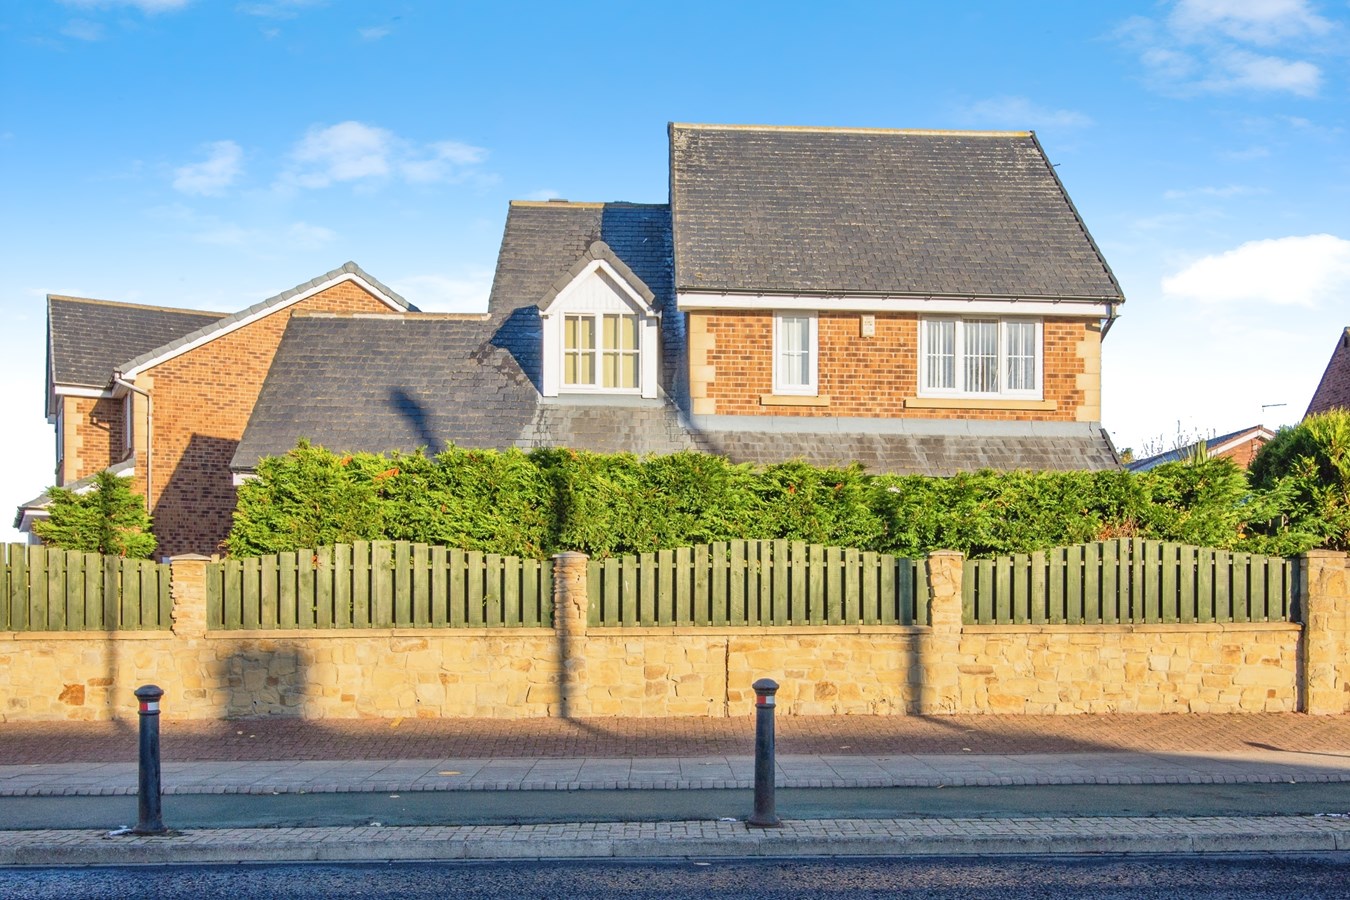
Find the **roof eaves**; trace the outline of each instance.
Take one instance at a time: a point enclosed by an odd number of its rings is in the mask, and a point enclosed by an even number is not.
[[[21,527],[25,512],[29,512],[44,509],[50,504],[51,500],[49,490],[43,492],[36,497],[18,506],[13,527],[17,529]],[[124,477],[133,477],[135,470],[135,459],[134,455],[126,460],[112,465],[103,470]],[[99,473],[95,473],[61,487],[79,494],[85,491],[93,485]]]
[[[319,289],[353,277],[370,285],[392,304],[410,312],[420,311],[400,295],[362,270],[355,262],[348,261],[343,266],[280,293],[235,313],[226,316],[217,322],[194,331],[122,364],[117,371],[127,374],[176,354],[180,350],[208,341],[266,313],[283,307],[298,298],[312,294]]]
[[[923,129],[893,129],[866,127],[727,124],[670,122],[668,127],[672,133],[675,129],[695,130],[766,132],[828,133],[893,135],[975,137],[1005,138],[1032,136],[1034,132],[1026,131]]]

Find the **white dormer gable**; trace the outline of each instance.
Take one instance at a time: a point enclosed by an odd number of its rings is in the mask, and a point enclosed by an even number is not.
[[[573,270],[563,277],[541,307],[542,333],[542,396],[618,394],[657,398],[659,380],[659,313],[653,308],[651,292],[616,258],[604,243],[596,242]]]

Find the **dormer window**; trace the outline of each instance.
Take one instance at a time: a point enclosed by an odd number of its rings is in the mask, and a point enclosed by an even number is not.
[[[594,388],[610,390],[638,391],[640,380],[639,320],[637,315],[598,313],[576,313],[564,315],[563,386],[568,390]]]
[[[637,395],[647,399],[658,397],[659,314],[654,310],[652,292],[601,242],[595,242],[540,306],[542,323],[541,392],[546,397],[593,394]]]

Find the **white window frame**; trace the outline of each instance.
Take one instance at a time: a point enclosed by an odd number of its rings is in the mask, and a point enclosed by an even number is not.
[[[565,311],[559,314],[562,325],[563,343],[559,353],[562,370],[559,376],[560,391],[567,393],[593,393],[638,395],[642,393],[643,383],[643,316],[635,311],[619,312],[610,310]],[[637,362],[636,385],[628,388],[603,386],[604,358],[607,351],[604,345],[604,320],[605,316],[620,316],[633,319],[635,330],[635,346],[633,350],[627,351],[616,348],[607,352],[633,355]],[[566,348],[567,319],[586,318],[594,321],[596,344],[593,350],[595,384],[571,383],[566,382],[566,357],[569,352]]]
[[[1043,399],[1044,355],[1043,323],[1041,319],[1023,317],[971,316],[925,316],[919,322],[918,396],[978,399]],[[965,322],[982,322],[995,321],[998,326],[997,368],[998,391],[970,391],[965,387],[965,339],[964,330]],[[1035,375],[1033,388],[1014,390],[1007,388],[1008,340],[1008,328],[1009,324],[1031,324],[1035,326],[1034,350]],[[927,382],[929,347],[928,324],[932,322],[955,322],[954,343],[955,386],[951,388],[929,386]]]
[[[778,395],[817,396],[819,392],[819,350],[818,317],[816,311],[775,311],[773,319],[773,345],[772,350],[773,394]],[[806,351],[808,355],[808,383],[803,385],[789,384],[785,382],[786,373],[781,365],[782,340],[783,334],[782,326],[783,320],[789,318],[806,318],[808,322],[808,334]]]

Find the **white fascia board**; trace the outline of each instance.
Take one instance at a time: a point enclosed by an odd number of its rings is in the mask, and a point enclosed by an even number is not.
[[[36,520],[49,518],[48,512],[44,509],[29,508],[22,511],[20,522],[17,529],[19,532],[32,535],[32,525]]]
[[[598,272],[603,274],[615,285],[641,310],[644,316],[655,317],[660,316],[643,297],[606,261],[597,259],[591,262],[558,293],[545,309],[540,310],[540,316],[545,319],[555,314],[557,308],[565,308],[568,297],[587,279]]]
[[[800,295],[709,293],[698,292],[677,294],[677,306],[681,311],[756,310],[767,312],[790,310],[805,310],[827,312],[867,312],[871,313],[902,312],[1005,316],[1012,315],[1078,317],[1097,319],[1109,316],[1114,304],[1105,300],[994,298],[962,298],[914,296]]]
[[[240,471],[232,473],[232,480],[233,486],[238,487],[248,481],[254,480],[258,477],[256,473],[251,471]]]
[[[82,398],[105,399],[115,398],[117,394],[115,390],[75,386],[57,385],[53,388],[53,395],[60,397],[66,396]]]
[[[381,290],[354,273],[344,273],[339,276],[233,322],[228,325],[212,331],[189,343],[176,347],[121,374],[122,379],[132,380],[140,373],[193,350],[286,308],[294,305],[344,282],[353,282],[396,312],[406,313],[407,309],[390,298]]]
[[[1219,454],[1256,439],[1263,439],[1267,441],[1272,440],[1275,434],[1268,429],[1262,427],[1244,432],[1224,443],[1208,449],[1210,455]]]

